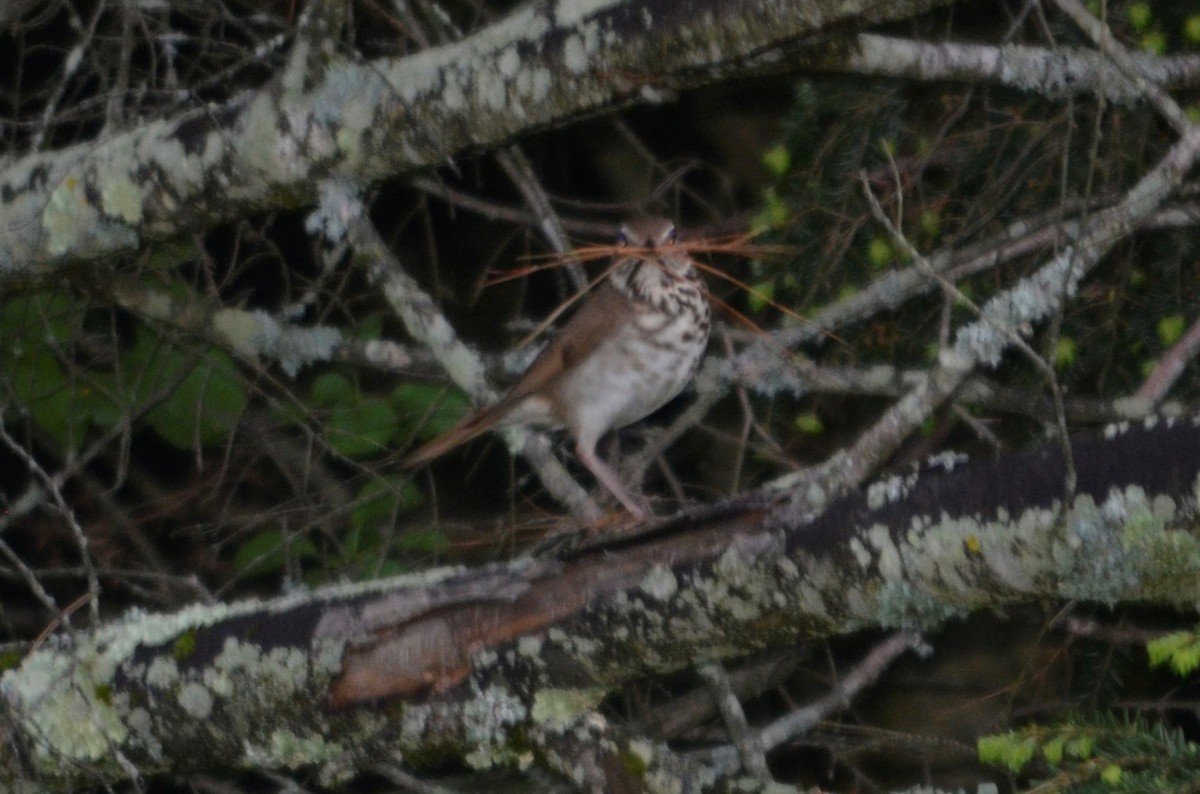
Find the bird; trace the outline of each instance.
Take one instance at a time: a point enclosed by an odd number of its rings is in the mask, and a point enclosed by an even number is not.
[[[643,419],[679,394],[691,380],[707,348],[712,311],[696,263],[679,243],[675,223],[663,217],[644,217],[623,223],[616,243],[622,250],[608,273],[503,397],[469,416],[459,424],[408,454],[400,464],[409,469],[429,462],[492,429],[517,425],[564,427],[572,434],[578,459],[632,516],[643,521],[649,513],[596,452],[596,445],[605,434]]]

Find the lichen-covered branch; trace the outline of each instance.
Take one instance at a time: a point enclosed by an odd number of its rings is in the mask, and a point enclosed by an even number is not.
[[[852,46],[831,46],[823,56],[816,58],[801,56],[802,63],[810,68],[856,74],[924,81],[961,81],[973,84],[992,84],[1023,90],[1053,99],[1082,95],[1100,96],[1112,102],[1129,105],[1147,100],[1146,93],[1124,76],[1102,53],[1075,47],[1041,47],[1013,44],[993,45],[970,42],[932,42],[866,33],[854,37]],[[1131,56],[1139,72],[1164,91],[1194,87],[1200,80],[1200,56],[1161,57],[1146,53],[1138,53]]]
[[[582,550],[556,560],[522,560],[470,570],[448,569],[263,602],[194,608],[172,616],[134,615],[77,640],[59,639],[39,649],[0,679],[5,740],[0,747],[0,781],[10,790],[67,791],[81,782],[126,779],[130,760],[143,774],[245,766],[316,769],[324,782],[336,782],[377,761],[384,749],[400,751],[410,765],[454,755],[474,766],[527,762],[530,739],[549,752],[577,730],[608,733],[592,709],[613,687],[641,676],[866,627],[931,628],[954,615],[1049,599],[1152,603],[1190,608],[1200,600],[1200,520],[1200,421],[1159,422],[1074,442],[1078,481],[1073,503],[1062,505],[1062,447],[1055,444],[994,460],[894,478],[837,501],[813,521],[797,522],[786,509],[755,507],[676,519],[645,536]],[[667,774],[681,762],[650,741],[621,739],[638,762],[620,769]],[[703,790],[721,775],[696,776],[682,790]],[[601,742],[588,745],[601,754],[613,746]]]
[[[652,100],[669,91],[744,72],[749,61],[833,27],[906,18],[948,0],[891,2],[812,0],[786,2],[657,0],[653,2],[542,0],[521,5],[506,17],[461,40],[404,57],[364,63],[330,60],[318,75],[310,58],[291,58],[292,73],[221,106],[201,108],[143,125],[105,140],[23,158],[0,173],[0,279],[69,261],[107,257],[192,228],[203,228],[265,207],[311,203],[319,181],[332,176],[363,184],[441,164],[465,151],[497,146],[521,134],[624,103]]]

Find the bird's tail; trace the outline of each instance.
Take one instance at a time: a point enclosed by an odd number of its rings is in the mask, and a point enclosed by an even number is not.
[[[430,440],[411,452],[401,460],[400,466],[404,468],[413,468],[430,462],[459,446],[468,442],[493,428],[503,416],[508,407],[502,402],[482,409],[473,414],[448,431]]]

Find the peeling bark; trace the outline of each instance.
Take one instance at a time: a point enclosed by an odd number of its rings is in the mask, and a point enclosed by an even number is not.
[[[1191,608],[1200,601],[1200,521],[1200,421],[1155,422],[1074,441],[1078,490],[1066,495],[1061,446],[1054,444],[978,464],[944,460],[945,471],[899,475],[835,502],[811,521],[794,513],[789,493],[670,519],[640,536],[596,542],[554,559],[521,559],[480,569],[448,569],[263,602],[195,608],[176,615],[129,617],[89,636],[57,638],[0,679],[8,735],[0,752],[0,777],[10,790],[67,791],[82,781],[126,779],[134,766],[143,774],[245,766],[317,769],[322,782],[342,781],[393,750],[417,767],[452,756],[478,768],[538,759],[589,786],[619,779],[642,791],[669,780],[689,791],[709,790],[726,773],[695,769],[648,740],[616,735],[593,708],[615,686],[640,677],[812,638],[874,626],[928,628],[972,611],[1051,599],[1139,602]]]

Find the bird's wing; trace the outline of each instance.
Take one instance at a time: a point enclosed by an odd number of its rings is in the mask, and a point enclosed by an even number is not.
[[[507,404],[514,404],[529,395],[543,390],[570,368],[593,352],[612,330],[614,325],[625,321],[631,310],[628,299],[607,280],[602,282],[536,358],[522,377],[512,388],[502,401]]]

